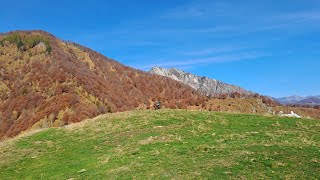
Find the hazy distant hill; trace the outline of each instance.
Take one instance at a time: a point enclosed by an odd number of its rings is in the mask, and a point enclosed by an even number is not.
[[[180,70],[175,68],[167,69],[159,67],[153,67],[149,72],[149,73],[156,74],[168,77],[177,81],[179,81],[193,88],[202,92],[207,96],[212,95],[231,93],[237,92],[242,94],[249,95],[254,94],[253,92],[249,91],[246,90],[238,86],[232,85],[219,81],[215,79],[211,79],[207,77],[199,76]]]
[[[320,98],[313,97],[309,97],[309,98],[304,99],[297,102],[297,104],[305,104],[314,105],[312,104],[316,105],[320,104]]]
[[[277,101],[283,104],[288,104],[297,102],[304,99],[304,97],[298,96],[287,96],[289,97],[276,98]]]
[[[276,98],[276,100],[282,104],[292,104],[309,105],[320,105],[320,96],[309,96],[305,97],[299,96],[288,96],[290,97]]]
[[[32,128],[56,126],[60,126],[71,123],[94,117],[100,114],[110,112],[131,110],[137,108],[143,109],[152,107],[152,103],[157,100],[160,100],[164,106],[173,108],[180,107],[185,107],[189,105],[201,104],[205,98],[188,86],[173,80],[141,71],[125,66],[94,51],[80,45],[73,43],[68,43],[58,39],[49,33],[41,31],[17,31],[0,35],[0,138],[6,136],[11,137],[27,129]]]

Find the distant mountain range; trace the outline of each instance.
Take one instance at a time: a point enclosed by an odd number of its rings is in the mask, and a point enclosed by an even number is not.
[[[279,98],[276,98],[276,100],[280,103],[286,105],[286,104],[290,104],[307,105],[320,105],[320,95],[316,96],[305,96],[307,97],[299,96],[291,96]]]
[[[179,81],[187,85],[192,87],[192,88],[201,92],[205,94],[206,96],[224,94],[234,93],[237,92],[245,95],[249,95],[256,94],[252,92],[244,89],[238,86],[225,83],[221,81],[215,79],[211,79],[207,77],[194,75],[190,73],[183,71],[179,69],[175,68],[168,69],[159,67],[154,67],[148,72],[150,73],[168,77],[177,81]]]

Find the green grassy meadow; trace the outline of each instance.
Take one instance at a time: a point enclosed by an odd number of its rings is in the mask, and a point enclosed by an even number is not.
[[[109,114],[61,128],[51,128],[35,133],[4,141],[0,143],[0,179],[124,179],[260,179],[320,179],[320,120],[284,118],[249,115],[220,113],[204,111],[170,110],[151,111],[146,109],[128,112]]]

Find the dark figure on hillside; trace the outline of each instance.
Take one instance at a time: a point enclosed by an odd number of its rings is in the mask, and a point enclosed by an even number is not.
[[[161,105],[160,101],[156,101],[158,102],[155,102],[154,106],[155,110],[161,109]]]

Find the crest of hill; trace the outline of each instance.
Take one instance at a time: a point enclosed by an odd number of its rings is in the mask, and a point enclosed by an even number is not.
[[[183,108],[190,105],[199,105],[207,99],[188,86],[173,80],[156,75],[151,74],[125,66],[118,62],[81,45],[63,41],[44,31],[17,31],[0,34],[0,139],[14,136],[25,130],[42,127],[61,126],[97,116],[102,113],[124,111],[140,108],[144,109],[151,108],[154,101],[160,100],[165,107],[174,108]]]

